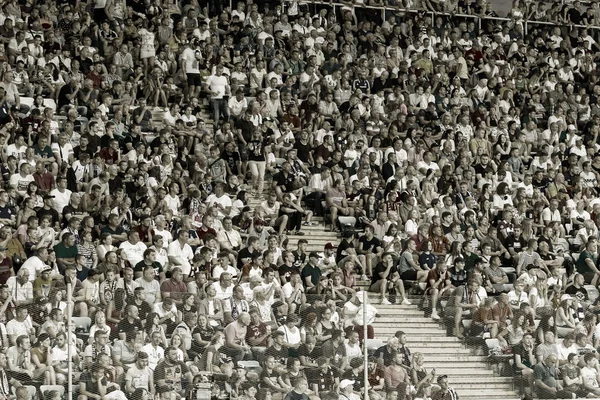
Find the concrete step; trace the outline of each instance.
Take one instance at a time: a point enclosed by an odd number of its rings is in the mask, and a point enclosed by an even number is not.
[[[318,231],[313,231],[309,229],[304,229],[308,227],[302,227],[301,231],[305,235],[297,235],[289,232],[286,236],[291,240],[307,239],[309,243],[320,244],[324,245],[330,241],[334,246],[338,244],[340,240],[336,235],[331,233],[327,234],[324,234]]]
[[[409,316],[403,315],[382,314],[377,319],[375,324],[394,324],[398,323],[425,324],[432,324],[439,327],[439,323],[435,322],[430,318],[423,317],[423,313],[419,311],[420,312],[412,314]]]
[[[521,396],[520,398],[519,395],[512,391],[508,392],[501,392],[497,395],[493,395],[489,397],[487,397],[487,399],[500,400],[521,400]],[[477,396],[460,396],[460,400],[482,400],[481,397]]]
[[[389,318],[381,317],[383,318],[378,318],[377,323],[383,326],[396,326],[401,327],[405,325],[414,328],[428,328],[439,329],[439,324],[430,319],[422,318],[426,321],[415,321],[414,319],[398,318]]]
[[[441,346],[433,346],[429,343],[410,342],[409,348],[414,349],[414,353],[420,353],[424,355],[427,364],[430,356],[440,355],[456,357],[468,355],[472,355],[471,349],[465,349],[464,346],[460,345],[457,347],[446,347],[450,344],[445,343]]]
[[[484,383],[486,390],[503,391],[511,389],[511,382],[494,383],[488,382],[489,378],[485,378],[475,383],[472,379],[470,383],[457,383],[453,378],[452,386],[459,392],[460,398],[462,398],[462,394],[473,389],[481,388],[482,383]]]
[[[309,232],[310,232],[311,236],[311,238],[317,239],[328,238],[338,238],[338,233],[334,232],[328,232],[323,230],[325,229],[321,226],[302,226],[302,231]],[[289,233],[288,236],[290,236]]]
[[[484,388],[478,387],[480,388],[462,388],[459,394],[459,398],[462,399],[467,396],[477,396],[478,399],[502,398],[505,399],[506,394],[513,396],[519,396],[515,391],[507,390],[503,393],[499,393],[499,391],[495,389],[490,389]],[[448,383],[452,386],[451,382]]]
[[[470,366],[464,367],[450,366],[448,364],[437,367],[435,367],[437,376],[442,375],[448,375],[450,385],[453,386],[454,384],[450,377],[462,377],[466,379],[470,376],[472,381],[476,382],[473,376],[477,376],[477,381],[483,380],[484,382],[487,378],[487,376],[493,377],[495,376],[493,371],[489,369],[485,368],[474,368]],[[432,366],[427,365],[428,369]]]
[[[427,355],[426,360],[426,365],[429,365],[431,363],[451,363],[455,362],[468,363],[475,363],[473,362],[482,363],[487,365],[486,361],[486,357],[482,356],[472,355],[467,350],[467,354],[450,354],[452,355],[444,354],[431,354]]]
[[[510,384],[514,381],[512,377],[490,376],[484,378],[486,383],[493,384]],[[453,385],[473,384],[477,384],[477,382],[473,382],[473,379],[466,376],[454,376],[452,381]],[[438,372],[436,369],[436,375]]]
[[[418,328],[412,329],[408,326],[400,327],[391,327],[387,328],[374,326],[375,336],[378,338],[385,338],[393,336],[399,330],[403,331],[406,335],[418,337],[420,335],[426,335],[432,337],[446,337],[446,333],[444,331],[432,329],[420,329]]]
[[[378,317],[376,321],[379,321],[383,318],[400,318],[402,322],[410,322],[412,321],[419,322],[434,321],[430,318],[424,316],[424,312],[415,307],[415,309],[410,311],[402,310],[394,311],[393,309],[389,310],[384,309],[385,305],[381,304],[378,300],[370,303],[378,310],[379,319]]]

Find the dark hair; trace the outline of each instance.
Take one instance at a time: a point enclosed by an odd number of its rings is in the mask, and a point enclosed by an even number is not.
[[[134,392],[133,392],[131,396],[131,400],[140,400],[143,398],[143,394],[148,392],[148,390],[144,388],[136,388]]]

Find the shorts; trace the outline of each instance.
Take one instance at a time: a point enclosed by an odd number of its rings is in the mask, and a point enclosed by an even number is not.
[[[586,284],[591,284],[591,283],[594,278],[596,274],[593,272],[588,272],[583,274],[585,281]]]
[[[400,278],[404,281],[416,281],[417,279],[417,271],[411,269],[406,271],[401,274],[400,273]]]
[[[186,74],[187,78],[187,82],[188,86],[193,86],[200,87],[201,85],[201,78],[200,74],[190,73],[188,73]]]

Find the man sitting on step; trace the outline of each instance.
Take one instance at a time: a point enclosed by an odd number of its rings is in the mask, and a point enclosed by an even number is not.
[[[481,300],[478,294],[479,284],[476,280],[470,279],[466,285],[461,286],[454,290],[448,302],[446,310],[446,316],[449,318],[454,318],[454,335],[458,338],[462,338],[464,337],[461,331],[461,322],[463,318],[471,319],[474,311],[478,306]]]

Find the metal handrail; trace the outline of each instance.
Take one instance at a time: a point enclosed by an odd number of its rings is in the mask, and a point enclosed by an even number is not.
[[[494,20],[514,23],[515,19],[506,17],[499,17],[480,15],[442,12],[420,9],[409,9],[401,7],[395,7],[387,5],[377,5],[363,4],[357,5],[336,1],[310,0],[299,4],[311,4],[316,7],[318,5],[333,7],[350,9],[353,13],[356,8],[362,9],[381,10],[382,16],[382,20],[385,21],[387,12],[397,12],[414,13],[425,12],[434,18],[438,15],[473,19],[477,18],[480,30],[482,20]],[[560,24],[550,21],[546,21],[526,20],[524,19],[520,21],[524,26],[524,32],[527,34],[529,24],[536,25],[566,26],[570,27],[590,29],[600,32],[600,26],[590,25],[568,24]],[[283,4],[285,7],[285,0]]]

